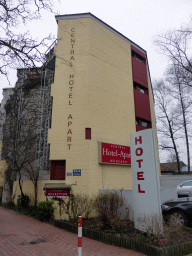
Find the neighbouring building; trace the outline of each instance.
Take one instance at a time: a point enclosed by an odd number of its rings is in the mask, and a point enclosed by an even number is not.
[[[51,105],[50,86],[53,81],[54,71],[50,67],[51,62],[55,63],[53,55],[49,59],[49,66],[46,61],[42,68],[28,69],[18,69],[17,72],[18,80],[14,89],[14,93],[10,99],[7,102],[5,106],[6,114],[6,119],[3,131],[3,139],[2,158],[6,160],[8,167],[5,173],[4,188],[2,202],[4,203],[10,200],[11,196],[16,197],[12,194],[14,190],[17,193],[18,180],[24,181],[24,193],[25,191],[25,182],[29,181],[34,183],[41,178],[42,173],[49,168],[49,162],[48,157],[49,153],[49,149],[47,141],[48,131],[50,121],[51,109]],[[14,180],[16,184],[16,188],[13,186]],[[42,178],[46,178],[44,174]]]
[[[7,164],[5,160],[2,160],[2,149],[3,131],[3,126],[5,123],[6,118],[6,114],[5,105],[10,98],[13,94],[14,93],[14,89],[12,88],[4,88],[3,91],[3,98],[0,105],[0,199],[2,196],[2,191],[4,180],[4,172],[5,172],[7,168]]]
[[[54,47],[55,62],[50,65],[44,66],[42,70],[52,70],[55,79],[49,80],[43,88],[41,82],[46,80],[46,74],[42,72],[43,78],[39,83],[40,97],[39,116],[46,112],[47,122],[40,123],[37,130],[38,138],[44,138],[43,147],[38,147],[38,140],[37,140],[35,164],[40,167],[40,173],[38,181],[38,200],[40,201],[53,196],[64,197],[69,195],[71,189],[76,193],[82,193],[90,195],[98,193],[100,188],[132,190],[132,177],[130,157],[130,134],[145,129],[153,128],[156,134],[156,126],[153,97],[146,51],[123,35],[90,13],[66,15],[55,16],[58,24],[58,31],[57,42]],[[24,179],[23,188],[26,193],[33,194],[33,186],[30,180]],[[16,198],[19,193],[18,181],[16,179],[14,187]],[[44,103],[47,96],[50,108],[46,108]],[[41,136],[43,129],[46,136]],[[51,89],[45,92],[46,86]],[[26,80],[30,79],[30,71]]]
[[[171,175],[178,174],[178,167],[177,162],[171,162],[167,163],[160,163],[161,173],[163,175]],[[179,162],[180,166],[180,173],[182,174],[186,174],[188,172],[187,167],[187,165],[183,162],[181,161]]]
[[[1,159],[2,151],[2,147],[3,131],[3,126],[5,122],[6,118],[6,114],[5,105],[6,104],[8,99],[13,96],[14,90],[13,88],[4,88],[3,91],[3,98],[0,105],[0,161]]]

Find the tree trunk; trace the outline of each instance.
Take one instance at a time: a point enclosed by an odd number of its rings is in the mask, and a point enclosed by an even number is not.
[[[187,127],[186,118],[186,113],[185,109],[186,111],[183,101],[183,96],[182,98],[181,88],[179,84],[179,92],[181,105],[183,118],[183,123],[185,135],[186,144],[187,152],[187,159],[188,169],[188,173],[190,173],[190,157],[189,142]]]
[[[172,128],[171,123],[167,114],[166,113],[166,117],[168,122],[169,127],[170,135],[173,145],[173,146],[175,153],[177,163],[178,173],[179,175],[180,173],[180,168],[179,157],[176,144],[175,141]]]
[[[12,202],[13,185],[13,183],[15,180],[15,176],[12,172],[11,169],[8,168],[5,173],[4,183],[3,192],[2,199],[2,203],[7,204],[5,203]]]
[[[24,195],[21,183],[22,182],[21,178],[21,174],[19,170],[19,184],[21,195],[22,197]]]
[[[3,188],[2,203],[5,204],[11,202],[12,202],[12,188],[9,183],[9,182],[6,178],[5,176],[4,186]]]
[[[37,184],[37,180],[35,180],[34,184],[34,188],[35,200],[34,205],[36,208],[37,204],[37,199],[38,189]]]

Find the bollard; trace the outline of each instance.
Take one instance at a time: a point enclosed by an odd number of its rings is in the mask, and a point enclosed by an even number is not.
[[[82,216],[79,216],[78,219],[78,256],[82,256]]]

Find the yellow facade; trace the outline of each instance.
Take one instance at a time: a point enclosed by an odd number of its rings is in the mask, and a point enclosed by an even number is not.
[[[7,169],[8,166],[5,160],[0,160],[0,187],[3,187],[4,183],[4,174]]]
[[[73,188],[74,192],[93,193],[98,193],[99,188],[132,189],[131,167],[127,166],[99,164],[98,153],[98,142],[103,142],[129,146],[129,138],[130,134],[136,132],[131,58],[131,46],[128,41],[107,27],[91,18],[80,18],[72,18],[58,19],[58,37],[57,44],[55,48],[56,60],[55,80],[51,90],[51,94],[53,98],[52,121],[52,125],[49,131],[50,155],[50,160],[66,160],[66,172],[72,173],[74,169],[81,169],[81,177],[66,176],[65,184],[76,184]],[[156,132],[153,100],[149,76],[148,78],[152,121],[153,128]],[[85,127],[91,127],[91,140],[85,140]]]
[[[51,127],[48,132],[48,142],[50,145],[50,160],[66,160],[66,170],[65,180],[43,180],[38,182],[38,201],[46,200],[44,187],[48,184],[64,184],[71,187],[74,193],[93,195],[98,193],[100,188],[132,190],[132,179],[131,166],[127,165],[99,164],[99,142],[130,146],[130,134],[136,133],[136,126],[132,71],[131,49],[131,45],[137,48],[145,54],[145,51],[116,31],[90,14],[86,15],[76,15],[56,16],[58,23],[58,30],[57,43],[54,48],[56,59],[54,82],[51,86],[51,95],[53,98]],[[148,71],[148,84],[152,127],[156,133],[156,125],[153,98],[149,73]],[[34,193],[33,185],[31,181],[25,181],[23,184],[23,191],[33,197]],[[85,128],[91,128],[91,140],[85,138]],[[73,169],[81,169],[81,176],[73,176]],[[18,182],[14,182],[14,193],[19,194]]]

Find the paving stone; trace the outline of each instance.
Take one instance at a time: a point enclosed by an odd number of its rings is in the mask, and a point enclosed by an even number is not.
[[[77,235],[57,228],[53,226],[20,214],[12,210],[6,209],[0,206],[0,256],[34,256],[38,255],[47,256],[74,256],[78,255],[77,250]],[[144,254],[121,248],[109,245],[96,241],[92,240],[88,238],[83,238],[82,243],[83,243],[82,250],[82,256],[144,256]]]

